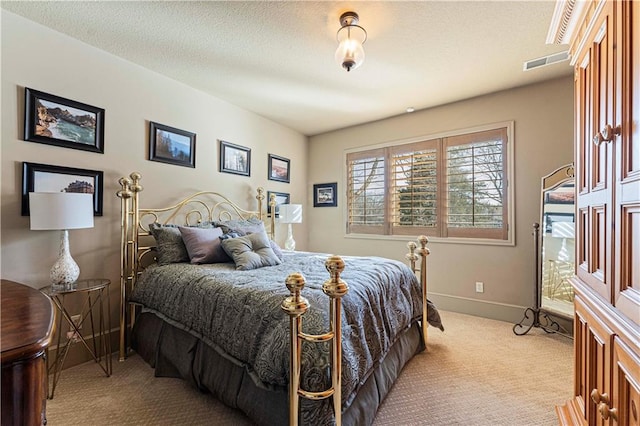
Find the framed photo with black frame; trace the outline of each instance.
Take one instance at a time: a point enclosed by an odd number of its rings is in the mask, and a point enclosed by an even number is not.
[[[164,125],[154,122],[150,122],[149,139],[149,160],[154,161],[188,167],[195,168],[195,160],[196,134],[191,132]]]
[[[104,153],[104,124],[105,110],[100,108],[29,88],[25,88],[25,111],[24,140],[27,141],[99,153]]]
[[[244,176],[250,176],[251,156],[251,149],[249,148],[234,144],[221,140],[220,141],[220,172],[243,175]]]
[[[268,179],[270,180],[283,182],[290,183],[290,160],[286,158],[271,154],[268,154]]]
[[[271,195],[274,194],[276,203],[275,209],[275,213],[276,217],[279,217],[279,205],[284,204],[289,204],[290,200],[290,194],[288,193],[279,192],[271,191],[267,191],[267,217],[271,217],[271,204],[270,206]]]
[[[337,183],[325,183],[323,184],[314,184],[313,189],[313,193],[314,207],[337,207]]]
[[[103,172],[99,171],[35,163],[23,162],[22,203],[22,216],[29,216],[29,192],[62,192],[93,193],[94,216],[102,216],[103,208]]]

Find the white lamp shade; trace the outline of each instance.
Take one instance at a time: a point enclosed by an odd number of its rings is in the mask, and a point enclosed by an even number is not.
[[[279,206],[280,222],[283,223],[302,223],[302,205],[296,204],[282,204]]]
[[[62,230],[86,228],[92,228],[94,225],[93,206],[93,194],[87,193],[47,192],[29,192],[30,224],[30,230]]]

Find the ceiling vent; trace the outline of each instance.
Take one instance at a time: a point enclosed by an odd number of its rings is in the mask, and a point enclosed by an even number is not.
[[[544,57],[536,59],[530,60],[524,63],[523,70],[526,71],[541,67],[555,63],[565,61],[569,59],[569,51],[564,51]]]

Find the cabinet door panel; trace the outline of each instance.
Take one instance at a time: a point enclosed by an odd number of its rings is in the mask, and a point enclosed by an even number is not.
[[[601,395],[605,394],[611,398],[610,378],[611,370],[611,351],[613,336],[613,331],[597,318],[597,316],[586,304],[580,295],[575,298],[576,312],[576,319],[584,325],[583,334],[579,339],[584,353],[579,357],[584,361],[582,379],[584,383],[579,386],[582,398],[585,402],[586,420],[589,425],[608,425],[598,411],[598,405],[592,400],[591,393],[595,390]]]
[[[577,272],[578,277],[590,286],[610,303],[613,299],[612,274],[612,245],[614,236],[611,227],[613,210],[613,143],[607,140],[610,133],[607,129],[615,126],[615,57],[614,2],[607,2],[593,25],[591,33],[586,36],[593,42],[585,45],[583,51],[578,54],[576,65],[576,118],[577,136],[576,157],[578,182],[577,207],[579,214],[577,226],[578,265]]]
[[[615,287],[614,303],[619,310],[633,321],[640,326],[640,1],[620,2],[616,4],[619,23],[617,47],[617,79],[621,82],[617,86],[617,96],[619,100],[616,110],[621,126],[621,135],[615,139],[615,194],[616,204],[615,219],[617,224],[615,232],[615,247],[620,247],[620,251],[616,256],[614,289]]]
[[[640,370],[638,367],[640,364],[640,357],[631,350],[619,337],[614,338],[613,381],[613,385],[614,393],[611,407],[617,410],[617,425],[640,426]]]

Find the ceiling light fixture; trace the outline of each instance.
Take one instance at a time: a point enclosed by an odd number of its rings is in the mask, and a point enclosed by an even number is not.
[[[363,63],[365,56],[364,51],[362,46],[367,38],[367,34],[364,28],[358,25],[359,21],[359,15],[352,11],[344,12],[340,17],[341,28],[337,31],[337,40],[339,44],[335,56],[336,62],[348,71],[358,68]]]

